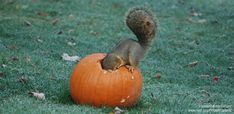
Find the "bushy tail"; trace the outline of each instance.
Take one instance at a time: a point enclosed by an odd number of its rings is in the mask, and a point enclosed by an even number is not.
[[[126,17],[126,23],[127,25],[130,29],[136,36],[137,37],[140,44],[144,47],[148,48],[150,44],[154,38],[156,34],[157,26],[157,22],[152,13],[152,12],[145,8],[141,7],[137,7],[130,9]]]

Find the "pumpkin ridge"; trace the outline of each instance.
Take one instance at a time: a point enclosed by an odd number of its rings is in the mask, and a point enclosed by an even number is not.
[[[88,94],[91,92],[92,92],[90,88],[89,90],[89,86],[88,88],[86,83],[85,85],[86,85],[84,88],[85,92],[86,91],[85,93],[86,93],[85,95],[84,93],[84,96],[86,99],[87,95],[92,96],[92,94]],[[92,73],[91,75],[87,75],[87,80],[84,82],[92,82],[93,84],[93,80],[92,80],[94,76],[93,75]],[[93,100],[87,100],[88,102],[86,103],[91,104],[93,103],[91,101]],[[88,91],[88,93],[87,93],[86,92]],[[91,97],[91,98],[92,98],[93,97]]]
[[[96,85],[98,86],[95,86],[94,93],[95,96],[96,94],[96,97],[94,97],[94,104],[96,105],[100,105],[98,99],[99,99],[101,98],[97,95],[99,95],[98,92],[99,94],[98,87],[99,89],[99,84],[101,77],[102,76],[98,76],[97,80],[96,81]]]
[[[83,85],[82,82],[83,77],[82,77],[78,75],[82,75],[85,73],[81,70],[82,71],[77,70],[73,72],[75,73],[74,74],[76,77],[75,76],[73,80],[78,80],[78,82],[76,83],[80,83],[82,84],[78,84],[75,85],[77,90],[80,90],[78,89],[82,88]],[[78,100],[82,97],[82,94],[76,94],[78,95],[74,97]],[[79,64],[74,68],[78,68],[80,65]],[[73,92],[76,93],[75,89]],[[74,82],[73,84],[75,84]],[[73,85],[72,84],[72,86],[73,86]],[[78,102],[78,101],[77,100],[77,102]]]
[[[114,95],[112,94],[115,93],[111,91],[114,89],[113,84],[114,79],[113,81],[114,78],[110,78],[109,81],[109,85],[110,85],[108,90],[107,101],[108,104],[111,104],[113,100],[114,99],[111,97],[109,97]]]
[[[84,99],[84,95],[85,87],[84,89],[85,85],[84,83],[85,83],[84,79],[85,81],[86,77],[81,76],[80,82],[80,86],[81,85],[79,89],[80,89],[80,97],[81,101],[79,102],[83,102],[82,98],[83,99]],[[83,75],[85,74],[86,76],[86,72],[84,72]]]
[[[126,91],[126,87],[127,83],[126,77],[124,73],[120,74],[123,76],[121,76],[123,81],[122,80],[123,84],[123,87],[122,88],[123,92],[121,93],[124,93],[121,99],[122,101],[122,99],[126,99],[125,101],[126,102],[121,103],[124,105],[127,103],[124,103],[129,101],[127,101],[128,99],[127,100],[126,97],[126,93],[125,95]],[[127,77],[128,77],[128,76],[127,75]]]
[[[89,82],[92,82],[92,86],[93,85],[91,89],[88,90],[92,92],[93,90],[94,94],[89,94],[90,100],[91,105],[92,104],[95,103],[95,98],[97,97],[95,91],[96,93],[96,86],[98,81],[99,75],[100,74],[94,74],[98,76],[93,76],[92,81]]]
[[[123,98],[124,99],[125,94],[124,87],[125,84],[123,80],[124,76],[122,76],[123,74],[121,71],[121,76],[120,77],[122,81],[121,82],[121,94],[122,92],[120,101],[122,105],[126,104],[123,102],[121,102]]]
[[[105,98],[104,98],[106,102],[105,101],[105,105],[109,103],[109,96],[110,90],[109,86],[106,90]],[[108,81],[107,85],[111,85],[110,81],[111,79],[112,78],[108,79]],[[102,73],[102,72],[101,71],[101,73]],[[105,76],[106,76],[106,75],[105,74]]]

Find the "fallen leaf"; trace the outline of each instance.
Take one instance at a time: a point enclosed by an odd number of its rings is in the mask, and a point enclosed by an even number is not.
[[[32,25],[31,22],[30,22],[26,20],[24,20],[24,22],[27,26],[31,26]]]
[[[207,21],[206,19],[201,19],[195,20],[191,18],[188,18],[187,20],[192,23],[201,24],[208,22]]]
[[[40,100],[45,100],[45,94],[44,93],[34,92],[30,92],[30,94],[31,94],[35,97]]]
[[[73,30],[75,29],[71,29],[67,32],[70,34],[75,31]]]
[[[4,68],[8,66],[6,64],[2,64],[3,69]]]
[[[20,80],[19,78],[19,82],[24,83],[26,83],[28,80],[28,78],[24,76],[21,76]]]
[[[76,17],[72,14],[71,13],[68,17],[70,18],[68,19],[74,19]]]
[[[185,66],[193,67],[197,65],[198,63],[198,61],[193,61],[195,62],[192,62]]]
[[[7,48],[13,50],[17,49],[16,45],[14,44],[12,45],[8,45]]]
[[[191,12],[191,15],[194,16],[201,16],[201,13],[199,13],[193,8]]]
[[[90,34],[97,36],[99,35],[99,33],[92,30],[91,29]]]
[[[204,75],[200,75],[200,77],[203,77],[206,78],[210,76],[208,75],[202,74]]]
[[[40,43],[43,43],[43,40],[39,39],[36,40]]]
[[[196,12],[192,12],[192,16],[197,16],[200,15]]]
[[[53,19],[51,22],[52,25],[56,25],[58,21],[57,19]]]
[[[197,23],[206,23],[208,21],[205,19],[201,19],[197,20]]]
[[[70,56],[66,53],[63,53],[62,58],[64,59],[62,60],[71,61],[75,62],[80,60],[80,57],[78,56]]]
[[[31,58],[27,56],[28,57],[24,57],[24,58],[26,62],[30,62],[31,60]]]
[[[115,107],[113,111],[114,114],[122,114],[124,111],[118,107]]]
[[[201,92],[202,92],[204,96],[210,96],[209,92],[205,90],[201,90]]]
[[[156,77],[158,80],[161,78],[161,74],[159,73],[158,74],[157,72]]]
[[[219,77],[218,76],[214,76],[213,79],[214,82],[218,82],[219,81]]]
[[[67,44],[70,46],[75,46],[76,44],[77,43],[68,42]]]
[[[38,12],[37,15],[45,17],[49,16],[48,15],[48,13],[44,12]]]

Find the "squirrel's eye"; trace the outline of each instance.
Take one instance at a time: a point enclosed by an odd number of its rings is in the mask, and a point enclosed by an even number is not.
[[[147,26],[150,26],[151,24],[148,20],[146,23]]]

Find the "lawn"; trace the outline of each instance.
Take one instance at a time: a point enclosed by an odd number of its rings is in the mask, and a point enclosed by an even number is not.
[[[108,113],[112,112],[113,108],[107,107],[96,108],[91,106],[77,105],[70,100],[69,89],[69,83],[70,75],[74,67],[79,62],[72,62],[66,61],[61,58],[62,54],[77,55],[82,58],[90,54],[100,52],[108,53],[119,40],[125,38],[136,38],[133,34],[127,27],[124,22],[125,16],[129,8],[140,5],[151,9],[155,14],[159,22],[159,26],[156,39],[153,43],[148,53],[139,66],[144,77],[144,84],[141,98],[137,105],[131,108],[121,108],[126,113],[144,113],[148,114],[161,113],[187,113],[192,112],[199,113],[207,111],[210,113],[217,111],[219,113],[226,111],[230,113],[234,111],[234,0],[151,0],[146,2],[142,0],[131,0],[127,1],[123,0],[99,0],[4,0],[0,0],[0,109],[0,114],[17,114],[52,113]],[[45,94],[45,100],[39,100],[29,94],[31,92],[41,92]]]

